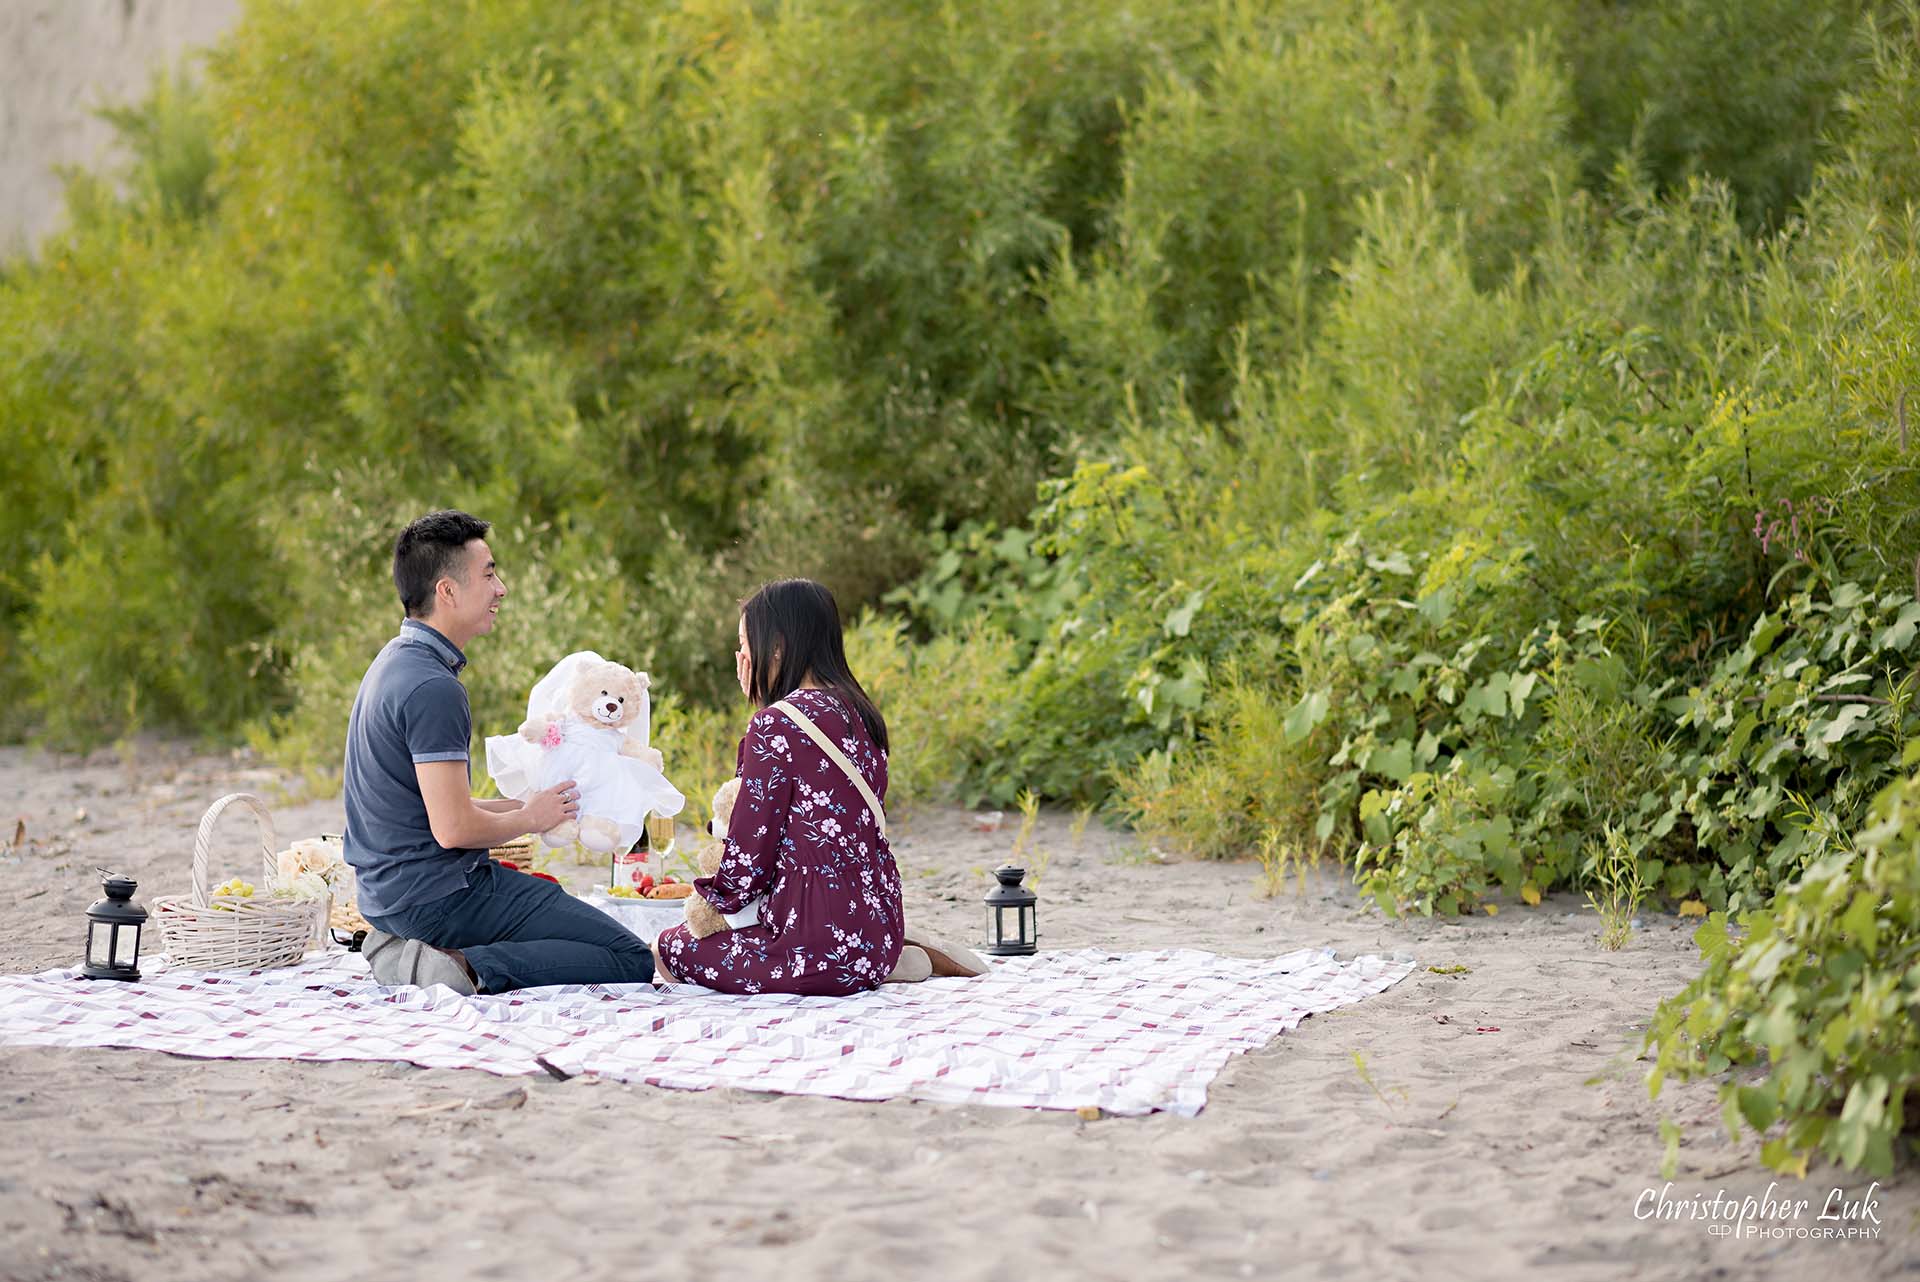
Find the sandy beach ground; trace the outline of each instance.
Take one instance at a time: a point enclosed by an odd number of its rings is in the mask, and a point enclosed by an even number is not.
[[[1200,1117],[1083,1120],[1072,1114],[892,1101],[881,1105],[734,1091],[678,1092],[579,1078],[562,1083],[383,1064],[195,1061],[142,1051],[0,1048],[0,1279],[662,1279],[699,1276],[983,1279],[1027,1274],[1095,1278],[1880,1278],[1920,1270],[1920,1185],[1904,1170],[1871,1195],[1880,1236],[1866,1241],[1714,1238],[1704,1224],[1636,1218],[1635,1206],[1661,1190],[1661,1115],[1687,1128],[1671,1197],[1762,1194],[1775,1178],[1719,1128],[1712,1085],[1673,1086],[1650,1103],[1635,1052],[1648,1013],[1697,966],[1684,924],[1651,912],[1622,952],[1601,953],[1592,914],[1570,895],[1464,922],[1389,921],[1369,909],[1337,869],[1263,899],[1255,865],[1162,861],[1130,835],[1092,828],[1075,842],[1068,815],[1045,815],[1036,839],[1051,855],[1040,888],[1044,945],[1129,950],[1186,945],[1247,957],[1328,944],[1341,953],[1407,951],[1421,966],[1395,989],[1305,1025],[1223,1070]],[[24,819],[27,843],[0,856],[0,970],[18,973],[74,964],[98,864],[138,875],[144,896],[185,888],[193,832],[208,801],[230,790],[272,798],[282,839],[339,829],[338,801],[289,801],[284,778],[247,761],[147,742],[82,760],[0,748],[0,841]],[[981,834],[962,811],[902,815],[897,848],[913,921],[973,939],[984,872],[1007,854],[1015,826]],[[1819,1166],[1774,1191],[1815,1203],[1794,1230],[1812,1232],[1832,1187],[1861,1198],[1871,1181]],[[235,819],[215,873],[247,871],[247,825]]]

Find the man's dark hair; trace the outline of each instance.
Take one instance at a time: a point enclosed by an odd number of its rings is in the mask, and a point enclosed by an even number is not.
[[[889,747],[887,728],[880,712],[851,672],[845,655],[841,618],[834,597],[825,586],[807,579],[791,579],[766,583],[743,603],[742,613],[751,656],[748,697],[761,709],[789,696],[810,675],[818,686],[839,696],[860,717],[876,747],[885,752]]]
[[[462,578],[462,554],[467,543],[485,536],[491,524],[459,510],[442,510],[420,517],[400,532],[395,546],[393,578],[407,617],[423,617],[431,608],[437,583],[444,577]]]

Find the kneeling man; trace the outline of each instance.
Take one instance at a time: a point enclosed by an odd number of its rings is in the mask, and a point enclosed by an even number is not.
[[[578,791],[570,780],[520,801],[473,799],[470,784],[471,712],[459,675],[471,640],[490,631],[506,591],[484,537],[490,524],[457,510],[423,516],[399,533],[392,571],[406,618],[363,676],[350,717],[343,782],[345,859],[355,868],[360,910],[373,927],[362,949],[380,984],[444,984],[464,994],[557,984],[651,982],[654,970],[651,949],[617,922],[546,880],[497,866],[488,848],[524,834],[546,831],[577,815]]]

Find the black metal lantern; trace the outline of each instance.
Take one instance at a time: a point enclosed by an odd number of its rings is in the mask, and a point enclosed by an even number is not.
[[[138,884],[133,878],[103,874],[103,887],[107,896],[87,908],[88,929],[85,962],[82,973],[85,978],[131,981],[140,979],[138,964],[142,928],[148,917],[147,909],[131,900]]]
[[[987,908],[987,934],[985,951],[994,955],[1026,955],[1035,953],[1037,947],[1036,894],[1021,884],[1026,869],[1010,865],[1004,865],[994,870],[997,882],[983,898]]]

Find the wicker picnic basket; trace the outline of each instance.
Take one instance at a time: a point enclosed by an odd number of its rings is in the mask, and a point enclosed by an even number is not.
[[[194,969],[261,969],[298,963],[317,938],[324,938],[331,898],[296,900],[209,895],[208,857],[212,833],[221,814],[236,803],[253,812],[261,835],[263,880],[270,888],[277,876],[275,831],[269,812],[260,798],[239,792],[218,798],[200,821],[193,854],[191,896],[157,896],[150,905],[160,926],[164,949],[172,965]]]

